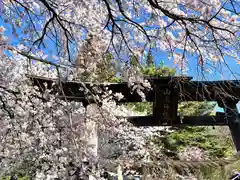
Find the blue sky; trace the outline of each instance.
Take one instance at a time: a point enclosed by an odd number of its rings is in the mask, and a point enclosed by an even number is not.
[[[194,77],[193,78],[193,80],[206,80],[210,81],[219,80],[240,80],[240,66],[235,59],[227,57],[226,58],[226,62],[228,66],[228,67],[222,62],[220,62],[215,65],[216,67],[216,69],[212,68],[213,72],[211,73],[204,72],[204,76],[206,77],[203,77],[202,72],[198,65],[197,64],[197,58],[189,57],[188,66],[189,70],[188,71],[188,76]],[[173,61],[169,60],[168,59],[168,54],[160,51],[158,51],[153,53],[155,60],[156,64],[159,64],[162,60],[164,63],[164,65],[171,67],[176,67],[176,65],[174,65]],[[233,75],[234,73],[234,77]]]

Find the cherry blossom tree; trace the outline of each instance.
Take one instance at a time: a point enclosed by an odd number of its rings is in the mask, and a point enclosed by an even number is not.
[[[25,175],[39,179],[59,178],[63,179],[67,179],[84,177],[93,173],[96,177],[98,172],[88,171],[91,166],[83,165],[87,162],[93,164],[99,162],[113,161],[119,159],[148,159],[147,154],[146,143],[147,137],[156,133],[159,128],[154,128],[150,129],[133,127],[127,123],[124,119],[117,119],[115,115],[122,116],[137,115],[123,106],[118,107],[112,99],[111,92],[106,91],[103,97],[100,97],[102,104],[102,108],[94,107],[90,111],[78,102],[67,102],[59,98],[56,94],[51,94],[47,89],[43,94],[39,91],[37,86],[33,86],[31,81],[26,74],[28,66],[26,58],[16,54],[18,61],[14,61],[6,56],[1,58],[1,85],[0,90],[1,104],[1,129],[0,133],[1,141],[0,152],[1,162],[1,173],[4,175],[13,172],[17,169],[25,167]],[[89,142],[96,137],[91,138],[95,132],[92,127],[98,127],[100,141],[98,154],[95,154],[95,142]],[[35,73],[42,74],[47,73],[43,64],[35,64]],[[50,72],[57,75],[57,72]]]
[[[61,67],[53,63],[49,64],[45,63],[43,59],[31,56],[37,60],[30,63],[25,54],[18,50],[11,48],[6,44],[7,48],[14,52],[11,57],[3,53],[1,56],[1,69],[0,100],[1,128],[0,135],[1,141],[0,152],[1,175],[13,173],[22,168],[22,173],[27,176],[38,179],[51,179],[56,178],[67,179],[84,177],[87,175],[93,174],[98,177],[98,173],[88,169],[97,162],[99,157],[103,161],[113,158],[143,157],[145,151],[144,140],[148,133],[153,133],[152,131],[140,129],[132,127],[124,120],[118,120],[115,115],[125,116],[132,112],[123,107],[119,109],[111,97],[116,96],[123,98],[117,94],[113,95],[110,91],[106,91],[102,97],[94,97],[101,100],[103,107],[93,107],[93,109],[84,107],[82,103],[78,102],[68,102],[58,97],[58,94],[53,94],[47,89],[43,92],[39,91],[39,86],[34,86],[28,75],[37,75],[58,78],[60,74],[64,74],[66,70],[66,66]],[[96,143],[94,140],[96,131],[92,128],[97,126],[100,133],[100,148],[96,147]],[[136,137],[132,134],[125,133],[129,131],[136,132],[140,134],[145,131],[144,136]],[[100,156],[96,153],[96,148],[98,148]],[[92,164],[88,165],[83,165],[87,162]]]
[[[124,78],[131,84],[137,81],[141,81],[143,85],[149,87],[148,83],[142,81],[139,75],[138,66],[144,63],[144,54],[154,48],[166,52],[170,60],[177,64],[181,70],[186,70],[190,55],[197,60],[197,64],[204,70],[205,65],[214,68],[214,63],[220,62],[227,66],[226,57],[232,57],[239,60],[239,13],[240,5],[237,0],[165,0],[161,1],[155,0],[91,0],[87,1],[71,0],[1,0],[0,5],[1,22],[4,24],[0,26],[0,53],[1,59],[0,70],[0,103],[1,125],[0,136],[1,140],[0,153],[2,172],[10,171],[8,167],[15,167],[33,163],[30,169],[33,176],[39,179],[45,179],[50,176],[67,179],[73,174],[79,177],[85,170],[79,166],[85,157],[94,159],[93,154],[88,152],[88,137],[89,133],[86,126],[86,120],[91,119],[100,120],[98,126],[99,130],[104,130],[108,136],[117,137],[124,143],[118,151],[125,152],[118,157],[129,157],[134,155],[127,150],[130,145],[134,144],[133,149],[138,149],[137,156],[147,153],[144,141],[143,129],[134,129],[131,135],[131,129],[128,125],[122,126],[121,121],[115,119],[116,112],[122,115],[132,113],[123,109],[119,110],[114,101],[108,97],[116,96],[107,91],[105,96],[99,97],[103,105],[99,110],[102,118],[96,117],[92,112],[90,117],[86,115],[86,108],[79,102],[70,103],[58,98],[58,94],[50,94],[48,90],[42,94],[31,82],[26,74],[55,78],[80,80],[76,77],[76,72],[90,71],[95,69],[98,63],[104,60],[106,51],[119,59],[119,63],[127,66],[122,69]],[[130,55],[136,59],[137,63],[132,64],[125,58]],[[104,150],[111,145],[105,142],[100,147]],[[137,132],[142,136],[138,139],[133,135]],[[53,48],[55,53],[45,52]],[[110,149],[109,156],[113,154],[114,149]],[[79,59],[81,64],[75,63],[75,59]],[[145,130],[150,134],[155,130]],[[94,42],[88,41],[94,37]]]
[[[182,69],[186,68],[189,54],[198,59],[198,65],[202,67],[211,63],[219,61],[224,62],[227,56],[239,59],[237,52],[239,48],[238,38],[239,36],[239,2],[235,0],[195,0],[191,1],[187,0],[156,1],[152,0],[126,0],[122,1],[116,0],[112,1],[106,0],[93,0],[86,2],[72,0],[68,1],[61,0],[57,1],[51,1],[45,0],[33,1],[7,0],[1,2],[1,9],[4,21],[12,26],[12,31],[15,36],[19,38],[27,48],[33,52],[38,51],[39,46],[47,47],[47,42],[51,41],[57,46],[59,56],[67,57],[73,64],[74,56],[72,57],[73,45],[77,50],[84,41],[86,34],[97,35],[106,42],[105,49],[113,52],[119,55],[132,53],[137,56],[143,53],[153,47],[168,53],[170,59]],[[22,33],[17,30],[20,29]]]

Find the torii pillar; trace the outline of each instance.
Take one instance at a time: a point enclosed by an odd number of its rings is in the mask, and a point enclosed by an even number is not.
[[[231,133],[234,144],[238,153],[240,153],[240,120],[239,113],[237,107],[238,100],[231,98],[227,98],[229,99],[223,99],[220,103],[220,100],[218,103],[219,107],[223,108],[224,110],[225,117]]]

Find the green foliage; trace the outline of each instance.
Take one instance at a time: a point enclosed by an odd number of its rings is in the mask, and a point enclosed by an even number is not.
[[[110,53],[109,53],[105,55],[104,61],[98,64],[97,65],[97,73],[96,71],[97,76],[97,80],[100,82],[105,81],[107,82],[115,80],[116,76],[116,72],[114,68],[114,65],[115,63],[113,55]]]
[[[77,76],[80,76],[77,78],[82,79],[80,80],[85,82],[89,81],[89,77],[91,76],[91,72],[90,72],[86,70],[84,72]]]
[[[11,175],[17,175],[18,179],[19,180],[28,180],[33,179],[29,177],[34,177],[36,172],[37,168],[31,154],[27,154],[29,155],[25,156],[24,160],[18,163],[16,162],[13,166],[9,167],[8,172],[9,173],[4,174],[3,177],[0,177],[0,180],[7,180],[9,179]]]
[[[119,77],[114,77],[110,78],[108,82],[113,83],[120,83],[121,82],[121,78]]]
[[[147,113],[147,115],[153,114],[152,113],[152,104],[154,103],[150,102],[138,102],[136,103],[127,103],[127,105],[128,107],[133,109],[134,111],[139,112],[143,112]]]
[[[159,77],[166,76],[174,76],[176,73],[176,69],[167,67],[165,66],[161,66],[157,67],[153,66],[149,66],[145,67],[142,67],[142,72],[144,75],[151,76],[161,76]]]
[[[229,136],[224,139],[220,140],[219,136],[220,135],[215,133],[211,133],[210,128],[206,127],[183,127],[185,128],[180,128],[173,132],[169,133],[161,139],[161,141],[165,147],[166,151],[171,151],[176,153],[181,150],[185,149],[187,146],[198,147],[203,150],[207,151],[211,157],[223,157],[227,156],[232,153],[233,150],[231,140]],[[183,115],[184,116],[191,116],[195,115],[198,116],[205,112],[209,109],[212,110],[215,105],[214,103],[202,102],[184,102],[179,105],[179,113]],[[207,114],[209,115],[212,111],[208,111]]]
[[[182,102],[178,104],[178,110],[179,114],[183,115],[184,116],[198,116],[202,115],[202,113],[210,114],[213,110],[216,104],[214,101],[214,103],[210,102],[198,102],[192,101],[188,101],[186,102]]]
[[[185,128],[168,134],[168,135],[163,138],[162,142],[164,143],[164,147],[169,150],[176,152],[183,149],[188,146],[194,147],[198,147],[208,152],[211,157],[223,157],[227,156],[232,149],[232,147],[227,143],[223,143],[216,141],[219,138],[215,135],[209,134],[208,133],[205,128],[206,127],[185,127]]]
[[[130,65],[133,66],[138,66],[139,65],[139,61],[137,57],[133,55],[130,55],[129,59],[130,61]]]
[[[90,81],[88,80],[93,79],[93,81],[100,82],[119,82],[119,78],[116,77],[116,72],[114,67],[116,62],[114,59],[113,55],[111,53],[107,53],[103,59],[103,60],[96,64],[96,70],[94,78],[93,77],[93,72],[86,70],[82,73],[78,75],[80,76],[78,78],[85,82]]]
[[[154,66],[154,59],[152,55],[151,51],[150,49],[147,57],[147,66],[149,67]]]
[[[30,180],[30,178],[28,177],[18,177],[18,180]],[[10,180],[10,176],[5,176],[7,177],[0,177],[0,180]]]

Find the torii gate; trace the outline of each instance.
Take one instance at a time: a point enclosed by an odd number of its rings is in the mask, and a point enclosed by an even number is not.
[[[133,125],[138,126],[211,126],[222,126],[226,125],[229,126],[232,136],[237,151],[240,151],[240,118],[236,105],[240,98],[240,81],[237,80],[233,81],[191,81],[192,77],[147,77],[153,87],[151,91],[146,92],[146,101],[153,102],[153,114],[149,116],[126,117]],[[181,117],[177,116],[178,102],[181,101],[217,101],[219,107],[223,108],[225,112],[221,113],[217,112],[215,116],[187,116]],[[61,82],[62,90],[67,100],[81,101],[86,105],[94,103],[94,100],[88,97],[79,88],[83,88],[83,84],[75,81]],[[141,102],[141,97],[136,92],[132,92],[127,83],[111,83],[107,84],[98,84],[96,85],[104,91],[104,87],[106,87],[114,93],[122,93],[124,97],[119,103],[128,102]],[[59,90],[59,87],[53,87],[52,85],[55,80],[36,76],[28,76],[33,80],[34,84],[44,88],[43,83],[47,83],[48,84],[47,88],[52,88],[53,92]],[[85,86],[91,90],[95,86],[89,83],[84,83]]]

